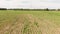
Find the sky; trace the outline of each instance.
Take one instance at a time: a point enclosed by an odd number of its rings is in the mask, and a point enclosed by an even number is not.
[[[0,8],[23,8],[28,9],[26,8],[30,9],[34,9],[47,8],[52,9],[56,9],[60,8],[60,0],[0,0]]]

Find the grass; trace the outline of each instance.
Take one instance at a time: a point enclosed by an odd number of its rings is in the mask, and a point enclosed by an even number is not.
[[[58,34],[56,33],[60,34],[60,12],[58,11],[21,11],[17,10],[17,11],[12,10],[8,10],[2,11],[1,9],[0,14],[0,34]]]

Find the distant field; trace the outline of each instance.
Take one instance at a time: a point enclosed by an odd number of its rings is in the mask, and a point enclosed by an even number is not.
[[[60,34],[60,11],[21,11],[15,10],[17,11],[11,10],[7,10],[3,11],[5,10],[2,11],[1,9],[0,14],[0,34]]]

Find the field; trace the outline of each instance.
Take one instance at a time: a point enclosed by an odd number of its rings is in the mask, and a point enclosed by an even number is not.
[[[58,11],[23,11],[15,10],[17,11],[11,10],[2,10],[4,11],[0,10],[0,34],[60,34],[60,12]]]

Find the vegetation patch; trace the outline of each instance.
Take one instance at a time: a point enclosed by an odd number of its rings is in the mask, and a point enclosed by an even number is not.
[[[10,10],[6,10],[2,11],[1,9],[0,14],[0,34],[60,34],[60,12],[56,11],[22,11],[16,10],[18,11]]]

